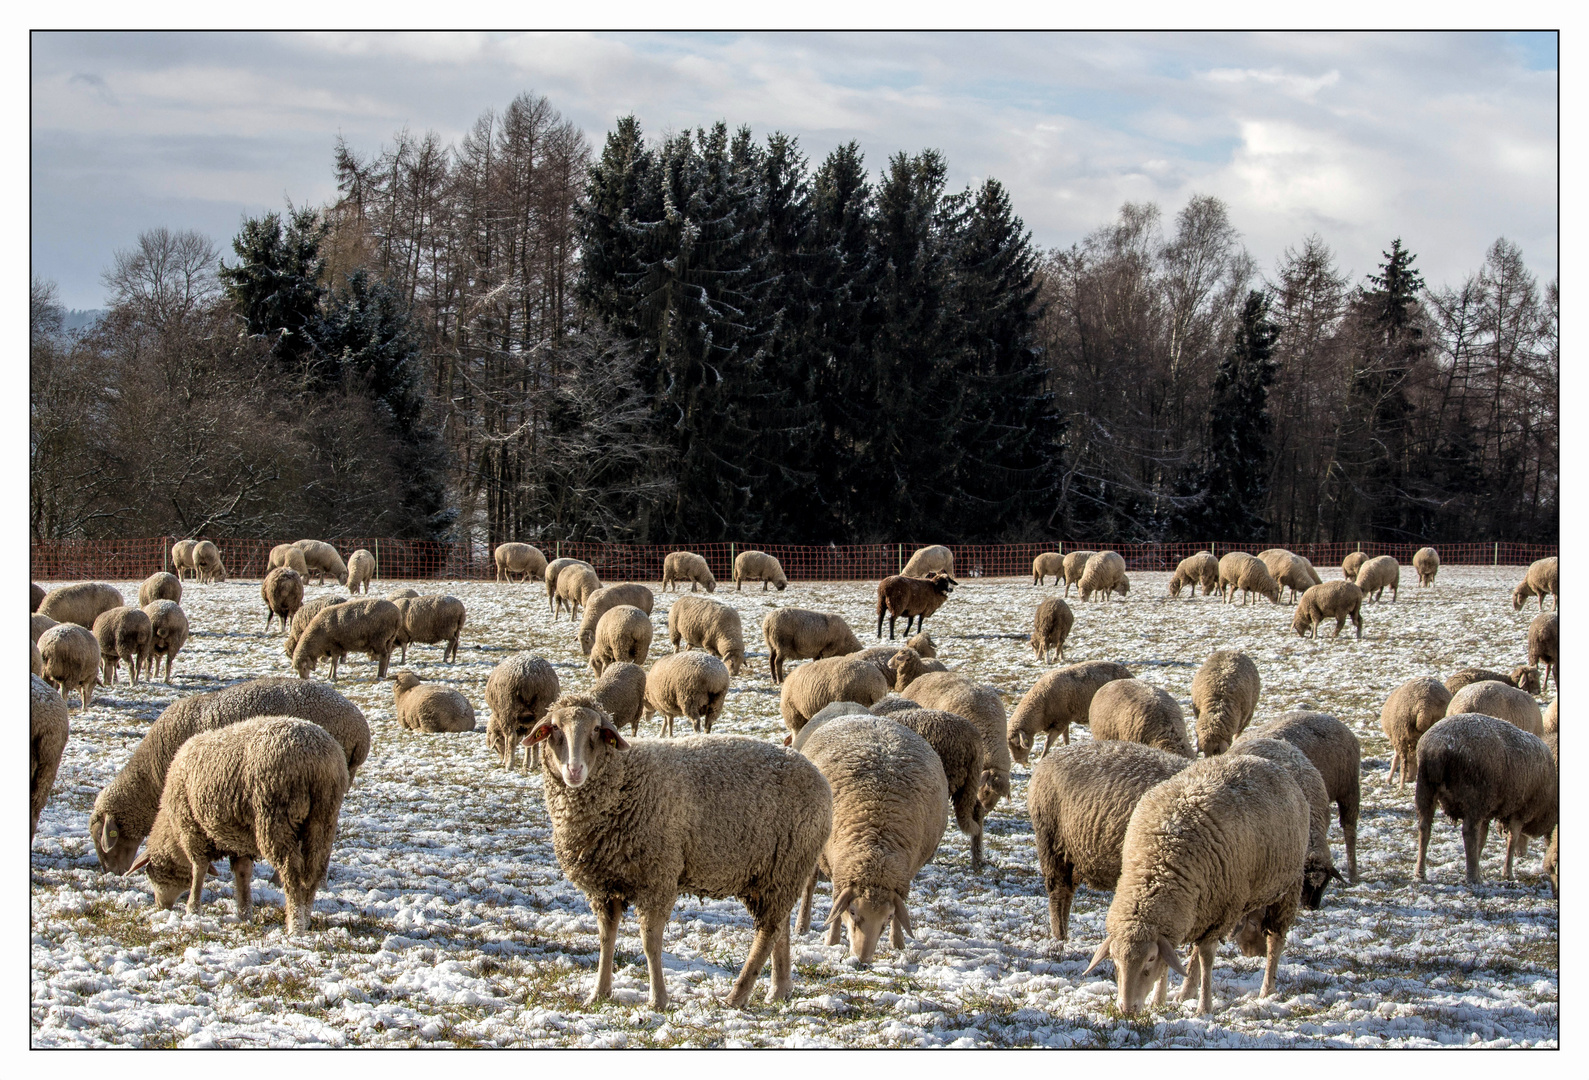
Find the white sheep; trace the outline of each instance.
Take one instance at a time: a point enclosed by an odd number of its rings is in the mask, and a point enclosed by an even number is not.
[[[368,594],[370,581],[374,578],[377,568],[375,557],[369,550],[360,548],[354,551],[347,560],[347,585],[350,595],[360,593]]]
[[[1439,680],[1428,677],[1419,677],[1405,681],[1389,695],[1381,710],[1381,729],[1391,744],[1393,757],[1386,779],[1388,783],[1399,774],[1399,787],[1405,790],[1406,780],[1416,761],[1416,747],[1423,734],[1446,715],[1453,694]]]
[[[1195,674],[1191,688],[1192,706],[1199,750],[1206,756],[1215,756],[1224,752],[1251,721],[1260,694],[1261,682],[1256,666],[1246,654],[1239,651],[1222,649],[1213,652]]]
[[[1426,546],[1418,550],[1413,556],[1412,563],[1419,578],[1419,587],[1432,586],[1441,563],[1436,549]]]
[[[836,701],[853,701],[867,707],[887,695],[891,683],[875,663],[852,655],[842,655],[812,661],[795,669],[782,681],[780,695],[780,712],[786,727],[795,733],[824,706]]]
[[[1034,557],[1032,565],[1033,586],[1041,586],[1044,582],[1045,578],[1051,575],[1055,578],[1055,585],[1061,584],[1064,580],[1064,556],[1055,552],[1044,552]]]
[[[1379,602],[1386,587],[1391,589],[1394,603],[1398,595],[1400,566],[1394,558],[1388,555],[1381,555],[1366,561],[1359,570],[1356,583],[1365,596],[1371,596],[1373,601]]]
[[[589,659],[589,665],[594,673],[600,676],[609,664],[622,661],[639,665],[645,663],[652,640],[653,627],[646,613],[631,605],[618,605],[607,610],[602,616],[596,628],[594,644]]]
[[[741,617],[735,608],[714,599],[696,596],[684,596],[673,602],[668,613],[669,640],[676,652],[682,646],[703,648],[724,662],[732,675],[738,675],[745,662]]]
[[[770,583],[779,591],[784,591],[788,582],[780,563],[776,558],[764,552],[752,550],[739,553],[736,557],[733,566],[733,575],[736,591],[740,591],[744,581],[762,581],[764,593]]]
[[[50,794],[70,732],[69,710],[62,696],[40,676],[34,673],[30,679],[30,842],[36,834],[39,818]]]
[[[1476,713],[1496,717],[1538,737],[1544,734],[1543,719],[1536,699],[1526,692],[1501,682],[1481,681],[1464,687],[1452,695],[1446,710],[1446,716]]]
[[[1133,678],[1132,672],[1123,665],[1107,661],[1089,661],[1044,673],[1023,696],[1008,720],[1006,735],[1007,750],[1017,762],[1026,763],[1039,735],[1044,736],[1043,756],[1048,755],[1055,733],[1068,745],[1070,724],[1087,724],[1091,700],[1100,687],[1113,680]]]
[[[670,654],[659,658],[648,671],[645,698],[645,720],[659,713],[663,716],[662,735],[671,738],[675,719],[681,715],[689,718],[695,731],[710,734],[712,726],[724,708],[730,679],[728,668],[716,657],[703,652],[690,651]]]
[[[405,670],[395,674],[393,683],[394,707],[398,722],[406,729],[426,733],[449,732],[467,732],[476,730],[475,710],[466,697],[455,689],[437,684],[424,684],[414,672]]]
[[[932,545],[916,550],[900,572],[900,576],[924,578],[931,572],[937,572],[954,577],[954,557],[950,549],[942,545]]]
[[[1089,705],[1089,727],[1094,741],[1128,741],[1150,746],[1189,759],[1195,756],[1186,733],[1184,717],[1176,700],[1165,691],[1141,680],[1130,678],[1109,681],[1097,690]]]
[[[94,633],[73,622],[63,622],[44,632],[37,643],[42,659],[42,677],[59,691],[65,700],[75,690],[80,692],[83,710],[91,705],[101,660],[100,647]]]
[[[769,650],[769,665],[774,685],[782,684],[785,677],[784,665],[789,660],[822,659],[858,652],[864,648],[843,616],[796,608],[779,608],[767,613],[762,622],[763,635]]]
[[[691,582],[691,592],[695,592],[698,587],[704,587],[708,593],[715,592],[716,582],[705,559],[699,555],[691,552],[672,552],[665,556],[662,579],[662,587],[665,592],[672,585],[687,581]]]
[[[1095,591],[1101,594],[1101,598],[1107,603],[1115,592],[1125,597],[1129,592],[1130,586],[1123,557],[1112,551],[1104,551],[1092,555],[1087,561],[1079,581],[1080,598],[1085,603]]]
[[[496,570],[496,581],[501,582],[511,582],[516,574],[522,583],[531,579],[542,580],[548,562],[540,549],[526,543],[508,542],[497,546],[493,553]]]

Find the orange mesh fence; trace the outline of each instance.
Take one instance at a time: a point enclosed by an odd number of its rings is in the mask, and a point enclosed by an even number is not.
[[[703,556],[720,584],[731,583],[734,557],[745,550],[761,550],[777,558],[789,580],[876,580],[899,571],[919,545],[904,543],[812,546],[723,544],[673,545],[551,541],[539,545],[547,558],[574,557],[590,563],[603,581],[660,581],[664,558],[670,551],[689,550]],[[1203,549],[1221,555],[1237,549],[1257,553],[1261,546],[1224,543],[1117,543],[1112,545],[1052,542],[996,545],[951,545],[955,577],[1030,577],[1033,559],[1040,553],[1108,549],[1120,553],[1131,571],[1172,571],[1181,560]],[[159,570],[174,571],[170,551],[175,537],[102,540],[33,540],[31,547],[31,574],[35,580],[137,580]],[[353,537],[329,539],[345,559],[357,548],[369,550],[376,559],[378,579],[490,580],[497,574],[491,548],[482,544]],[[1558,553],[1557,545],[1489,542],[1435,545],[1443,565],[1523,565]],[[1359,549],[1371,555],[1388,554],[1409,567],[1419,544],[1334,543],[1290,544],[1288,549],[1310,560],[1327,579],[1326,567],[1338,567],[1347,554]],[[217,539],[229,577],[259,579],[267,572],[270,548],[287,540]]]

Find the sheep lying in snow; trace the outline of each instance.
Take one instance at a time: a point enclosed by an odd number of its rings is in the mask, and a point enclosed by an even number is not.
[[[620,728],[626,724],[630,726],[632,735],[637,733],[645,707],[646,672],[635,664],[621,661],[608,664],[590,690],[590,695],[606,713],[612,717],[615,725]]]
[[[563,569],[572,566],[581,566],[595,574],[594,568],[584,561],[566,557],[560,557],[547,564],[544,574],[546,585],[549,610],[553,612],[555,620],[554,601],[557,595],[557,583]]]
[[[1453,694],[1447,707],[1446,716],[1475,713],[1496,717],[1538,737],[1543,735],[1543,721],[1536,699],[1528,693],[1501,682],[1483,681],[1465,687]]]
[[[401,647],[401,662],[406,662],[406,649],[408,644],[444,644],[442,662],[455,662],[467,611],[461,601],[450,595],[430,595],[390,602],[398,608],[401,619],[393,645]]]
[[[486,680],[485,695],[490,714],[487,726],[488,747],[499,756],[505,768],[511,771],[515,762],[518,745],[526,739],[561,694],[560,681],[551,664],[544,659],[522,652],[508,657],[496,665]],[[527,774],[532,765],[531,756],[539,757],[538,747],[526,747],[522,771]]]
[[[322,658],[330,658],[330,679],[336,682],[339,660],[350,652],[364,652],[378,665],[376,681],[386,679],[391,652],[403,622],[402,614],[393,602],[377,598],[358,598],[324,608],[311,621],[299,641],[293,655],[293,667],[302,679],[308,679]]]
[[[860,651],[863,647],[843,616],[796,608],[780,608],[768,613],[762,621],[763,634],[769,650],[769,665],[774,685],[782,683],[785,676],[784,664],[790,660],[830,658]]]
[[[907,907],[911,880],[936,851],[948,822],[949,794],[942,764],[926,740],[905,726],[885,717],[847,716],[825,723],[806,743],[802,752],[821,772],[832,792],[832,830],[807,881],[796,932],[809,930],[813,895],[819,871],[833,881],[834,898],[827,921],[829,945],[838,944],[841,927],[848,932],[851,954],[863,964],[870,963],[886,926],[892,922],[892,944],[900,950],[912,928]]]
[[[1330,800],[1322,776],[1303,752],[1290,743],[1268,738],[1242,738],[1232,748],[1230,753],[1264,758],[1285,768],[1305,795],[1310,809],[1308,850],[1305,856],[1301,901],[1311,911],[1319,908],[1330,879],[1345,880],[1334,867],[1328,842]],[[1250,918],[1235,935],[1245,956],[1263,955],[1263,933],[1257,919]]]
[[[203,583],[214,583],[228,581],[227,574],[218,548],[213,542],[206,540],[198,543],[193,550],[193,558],[198,580]]]
[[[1366,597],[1371,595],[1375,603],[1379,601],[1385,588],[1391,588],[1394,602],[1397,597],[1399,586],[1399,564],[1392,556],[1382,555],[1369,560],[1360,568],[1356,583]]]
[[[1108,681],[1096,691],[1089,705],[1089,726],[1093,739],[1099,741],[1126,741],[1154,747],[1188,759],[1195,757],[1186,733],[1184,717],[1175,699],[1165,691],[1135,678]]]
[[[1065,581],[1065,590],[1063,595],[1067,598],[1071,586],[1079,582],[1089,559],[1098,552],[1087,550],[1070,552],[1064,556],[1063,565]]]
[[[267,609],[266,633],[275,617],[280,617],[284,635],[292,617],[303,605],[305,578],[296,571],[288,567],[277,567],[268,572],[261,585],[261,596]]]
[[[303,553],[308,572],[316,577],[319,583],[323,583],[327,576],[334,577],[339,585],[346,585],[348,580],[347,568],[340,555],[331,544],[311,539],[304,539],[293,542],[295,546]]]
[[[48,800],[70,732],[69,711],[61,695],[38,675],[31,675],[30,681],[30,842],[36,834],[39,818]]]
[[[543,794],[552,825],[554,850],[564,874],[585,893],[599,922],[600,948],[596,982],[587,1005],[610,997],[617,936],[623,911],[631,902],[637,907],[648,970],[651,1009],[665,1009],[668,999],[662,964],[663,932],[679,893],[721,899],[738,896],[752,917],[757,932],[726,1004],[743,1008],[770,953],[773,965],[768,1000],[786,998],[792,988],[789,916],[829,837],[833,798],[817,767],[797,753],[757,740],[737,736],[627,742],[606,713],[589,697],[561,698],[530,737],[547,745]]]
[[[1363,591],[1353,582],[1332,580],[1309,588],[1297,603],[1292,624],[1299,636],[1317,636],[1317,627],[1332,617],[1336,620],[1335,638],[1339,633],[1348,617],[1354,623],[1357,638],[1361,641],[1362,633],[1361,607],[1363,598]]]
[[[594,644],[589,659],[589,666],[598,677],[609,664],[620,661],[643,665],[648,654],[653,634],[650,618],[638,608],[628,605],[620,605],[610,609],[602,615],[596,629]]]
[[[925,618],[935,613],[958,584],[951,576],[930,571],[925,578],[919,579],[901,575],[894,575],[880,580],[876,594],[877,636],[881,640],[883,619],[886,612],[889,617],[889,639],[894,640],[897,617],[906,616],[905,634],[910,634],[912,618],[916,620],[918,631],[922,630]]]
[[[647,675],[645,699],[645,720],[657,714],[663,715],[662,736],[672,737],[675,718],[682,716],[689,718],[695,731],[710,734],[712,726],[724,708],[730,677],[727,667],[718,658],[703,652],[689,651],[666,655],[656,661]]]
[[[1386,779],[1388,783],[1399,774],[1399,787],[1404,790],[1408,773],[1416,762],[1416,747],[1423,734],[1446,715],[1452,692],[1437,680],[1429,677],[1419,677],[1404,682],[1389,695],[1381,711],[1381,728],[1392,746],[1393,758]]]
[[[970,839],[972,870],[980,869],[983,863],[983,823],[986,812],[979,798],[986,757],[981,738],[975,726],[963,717],[942,710],[909,708],[888,713],[888,718],[909,728],[928,742],[942,764],[955,820],[960,831]],[[808,724],[802,735],[813,726]]]
[[[672,552],[665,556],[662,580],[662,587],[665,592],[672,585],[687,581],[691,582],[691,592],[695,592],[698,587],[704,587],[708,593],[715,592],[717,583],[705,559],[697,554],[689,552]]]
[[[1194,676],[1191,693],[1198,748],[1206,757],[1224,753],[1251,721],[1261,690],[1261,681],[1256,666],[1248,656],[1240,651],[1221,649],[1212,653]]]
[[[1548,593],[1553,599],[1553,608],[1559,610],[1559,557],[1549,557],[1538,560],[1531,564],[1524,579],[1514,590],[1512,597],[1514,610],[1520,609],[1529,597],[1538,597],[1539,608],[1542,612],[1544,599]]]
[[[1043,757],[1049,753],[1056,732],[1068,745],[1070,724],[1087,724],[1092,698],[1102,686],[1113,680],[1134,678],[1132,672],[1123,665],[1106,661],[1089,661],[1048,672],[1039,678],[1021,699],[1007,721],[1006,748],[1016,761],[1025,765],[1039,735],[1044,735]]]
[[[144,608],[158,599],[164,599],[180,603],[182,591],[181,581],[174,575],[166,572],[158,572],[149,576],[140,586],[138,596],[138,606]]]
[[[1417,550],[1412,559],[1412,564],[1418,576],[1420,587],[1432,586],[1439,568],[1440,562],[1438,554],[1434,548],[1426,546]]]
[[[347,560],[347,585],[350,595],[359,593],[368,594],[370,581],[374,578],[377,569],[374,555],[366,549],[361,548],[354,551]]]
[[[1518,665],[1510,674],[1486,669],[1470,668],[1459,669],[1444,681],[1445,689],[1453,694],[1467,686],[1483,681],[1495,681],[1504,683],[1537,695],[1542,690],[1538,669],[1525,665]]]
[[[938,657],[935,644],[929,633],[922,631],[906,640],[906,645],[914,650],[924,659],[930,659]]]
[[[975,726],[983,744],[985,756],[985,769],[979,785],[978,798],[986,811],[991,811],[1000,799],[1010,796],[1011,753],[1006,742],[1007,719],[1003,704],[996,689],[988,685],[974,683],[956,672],[935,672],[925,674],[911,682],[902,693],[904,697],[925,708],[949,712],[965,718]]]
[[[293,544],[281,544],[273,547],[269,554],[267,570],[286,567],[294,570],[307,580],[309,575],[308,565],[303,550]]]
[[[152,638],[152,626],[148,617],[139,607],[123,606],[104,612],[94,622],[93,633],[99,646],[104,675],[99,680],[106,685],[115,685],[120,660],[128,663],[130,679],[136,685],[141,670],[148,660]]]
[[[398,721],[406,729],[424,733],[467,732],[476,730],[475,710],[465,696],[455,689],[437,684],[424,684],[413,671],[404,670],[396,674],[393,685],[394,707]]]
[[[1559,615],[1554,612],[1538,614],[1531,622],[1528,631],[1528,664],[1533,669],[1544,663],[1544,678],[1546,682],[1554,682],[1559,691],[1559,669],[1557,661],[1559,646]]]
[[[1415,796],[1419,835],[1415,875],[1426,881],[1426,857],[1436,806],[1461,823],[1466,859],[1466,880],[1471,886],[1480,880],[1480,858],[1492,819],[1500,821],[1508,836],[1503,878],[1511,881],[1514,857],[1526,854],[1527,838],[1548,836],[1558,823],[1558,773],[1551,751],[1543,740],[1491,715],[1457,714],[1438,722],[1425,735],[1418,745]]]
[[[86,582],[61,587],[51,591],[41,604],[38,613],[61,623],[73,623],[90,630],[99,615],[108,610],[124,606],[122,594],[112,586],[101,582]]]
[[[925,578],[931,573],[936,572],[952,578],[954,571],[954,557],[949,548],[941,545],[931,545],[915,551],[900,572],[900,576],[920,578]]]
[[[308,931],[315,892],[327,872],[341,807],[350,779],[341,746],[320,726],[295,718],[268,715],[197,735],[186,741],[172,760],[146,855],[130,869],[147,868],[159,908],[170,908],[186,886],[188,914],[199,913],[204,879],[211,860],[229,855],[239,920],[249,921],[252,911],[251,881],[254,860],[263,858],[277,869],[286,897],[288,935]]]
[[[671,606],[668,613],[669,639],[676,652],[682,643],[688,647],[699,647],[716,656],[726,664],[731,675],[738,675],[745,662],[742,626],[738,611],[725,603],[704,597],[680,597]]]
[[[196,578],[197,572],[193,557],[194,550],[197,546],[197,541],[192,539],[185,539],[174,542],[171,552],[171,560],[173,570],[180,580],[184,575],[190,575]]]
[[[1064,558],[1060,553],[1046,552],[1038,555],[1034,558],[1032,566],[1033,584],[1038,587],[1043,584],[1046,577],[1052,575],[1055,579],[1056,586],[1064,582]]]
[[[1171,597],[1179,597],[1183,587],[1189,587],[1191,597],[1197,596],[1197,586],[1202,585],[1204,597],[1218,588],[1219,560],[1209,551],[1200,551],[1180,562],[1168,585],[1168,592]]]
[[[1034,615],[1034,628],[1028,640],[1043,663],[1050,663],[1050,652],[1057,649],[1059,659],[1064,660],[1064,644],[1073,625],[1075,616],[1063,598],[1048,597],[1038,607]]]
[[[1360,787],[1361,746],[1355,734],[1340,720],[1330,714],[1297,710],[1284,713],[1278,718],[1246,732],[1243,737],[1248,739],[1271,738],[1292,744],[1305,754],[1323,778],[1330,800],[1337,805],[1348,865],[1348,878],[1353,885],[1359,880],[1355,852],[1361,798]]]
[[[47,594],[45,590],[36,583],[30,583],[31,604],[30,613],[37,612],[44,599]]]
[[[1048,898],[1051,936],[1060,941],[1067,940],[1071,906],[1077,881],[1099,890],[1114,890],[1120,874],[1122,850],[1128,823],[1139,800],[1150,789],[1187,767],[1189,759],[1136,743],[1113,741],[1071,745],[1043,758],[1033,769],[1026,796],[1040,868]]]
[[[1130,582],[1126,575],[1124,558],[1114,551],[1103,551],[1092,556],[1088,559],[1078,583],[1081,601],[1086,602],[1094,592],[1101,593],[1101,599],[1108,602],[1116,592],[1123,596],[1129,594]]]
[[[623,583],[599,588],[587,596],[583,608],[578,636],[582,653],[588,658],[595,643],[596,627],[602,616],[613,607],[625,605],[637,608],[649,616],[653,613],[654,597],[649,587],[635,583]]]
[[[1366,553],[1359,551],[1347,554],[1342,563],[1343,579],[1355,582],[1362,565],[1368,561],[1369,557]]]
[[[786,727],[792,732],[798,732],[811,717],[828,704],[838,701],[852,701],[867,707],[886,696],[889,690],[889,680],[876,664],[856,656],[843,655],[816,660],[795,669],[781,684],[780,712]]]
[[[902,691],[922,675],[932,672],[945,672],[949,669],[935,659],[923,659],[914,649],[907,647],[899,648],[886,663],[885,677],[892,679],[892,688],[897,691]]]
[[[737,591],[741,590],[744,581],[762,581],[764,593],[770,583],[780,592],[786,588],[788,582],[780,563],[776,558],[764,552],[752,550],[739,553],[736,557],[733,566],[733,577]]]
[[[580,611],[590,596],[602,588],[602,583],[593,570],[584,564],[561,568],[556,580],[556,591],[554,617],[566,607],[571,619]]]
[[[122,770],[98,793],[88,826],[101,866],[109,873],[125,873],[132,864],[139,845],[152,828],[171,761],[181,746],[197,733],[226,727],[259,716],[293,716],[323,727],[342,748],[349,782],[370,753],[371,729],[358,707],[328,685],[285,678],[261,678],[173,701],[150,726]]]
[[[493,553],[496,570],[496,582],[512,582],[515,574],[522,583],[531,579],[542,580],[548,562],[540,549],[526,543],[509,542],[497,546]]]
[[[349,598],[338,595],[321,597],[305,602],[289,620],[284,641],[284,649],[289,659],[294,655],[298,643],[315,616],[328,607],[347,602]]]
[[[1115,963],[1118,1009],[1129,1016],[1138,1012],[1155,983],[1162,1003],[1169,969],[1184,974],[1182,1001],[1198,986],[1200,1014],[1213,1013],[1211,966],[1217,944],[1255,912],[1267,943],[1267,962],[1259,997],[1273,994],[1281,951],[1298,906],[1309,833],[1309,806],[1301,789],[1284,768],[1261,758],[1242,754],[1200,759],[1146,792],[1130,818],[1123,846],[1122,869],[1106,921],[1107,935],[1094,954],[1088,972],[1108,957]],[[1184,942],[1196,946],[1190,972],[1183,970],[1174,950]]]
[[[42,658],[42,677],[67,699],[74,690],[79,691],[84,710],[90,706],[101,660],[99,643],[93,633],[74,622],[63,622],[45,632],[36,643]]]

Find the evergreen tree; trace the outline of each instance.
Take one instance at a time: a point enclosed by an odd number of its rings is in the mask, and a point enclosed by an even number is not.
[[[314,209],[290,209],[286,226],[275,211],[247,220],[231,244],[240,262],[228,267],[223,260],[218,273],[226,293],[251,334],[271,340],[273,357],[281,368],[301,379],[307,388],[318,389],[337,384],[341,373],[323,363],[324,357],[316,355],[312,335],[326,289],[322,284],[326,264],[318,249],[328,230]]]

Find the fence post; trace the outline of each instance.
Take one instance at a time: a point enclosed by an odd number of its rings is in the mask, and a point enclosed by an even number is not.
[[[1499,546],[1497,541],[1494,547],[1494,561],[1492,565],[1498,566],[1498,550]]]
[[[161,568],[163,573],[169,571],[168,561],[170,548],[169,537],[162,537],[161,562],[162,564]]]
[[[736,556],[736,546],[734,542],[730,542],[730,566],[732,569]]]
[[[555,541],[554,554],[554,558],[561,558],[560,551],[560,540]]]
[[[379,539],[375,539],[373,556],[374,554],[375,568],[374,575],[376,579],[380,579],[381,575],[380,570],[380,546]]]
[[[897,546],[897,557],[898,573],[902,573],[904,564],[902,550],[902,543]]]
[[[1360,540],[1356,542],[1356,551],[1361,553],[1362,549],[1362,544]]]

